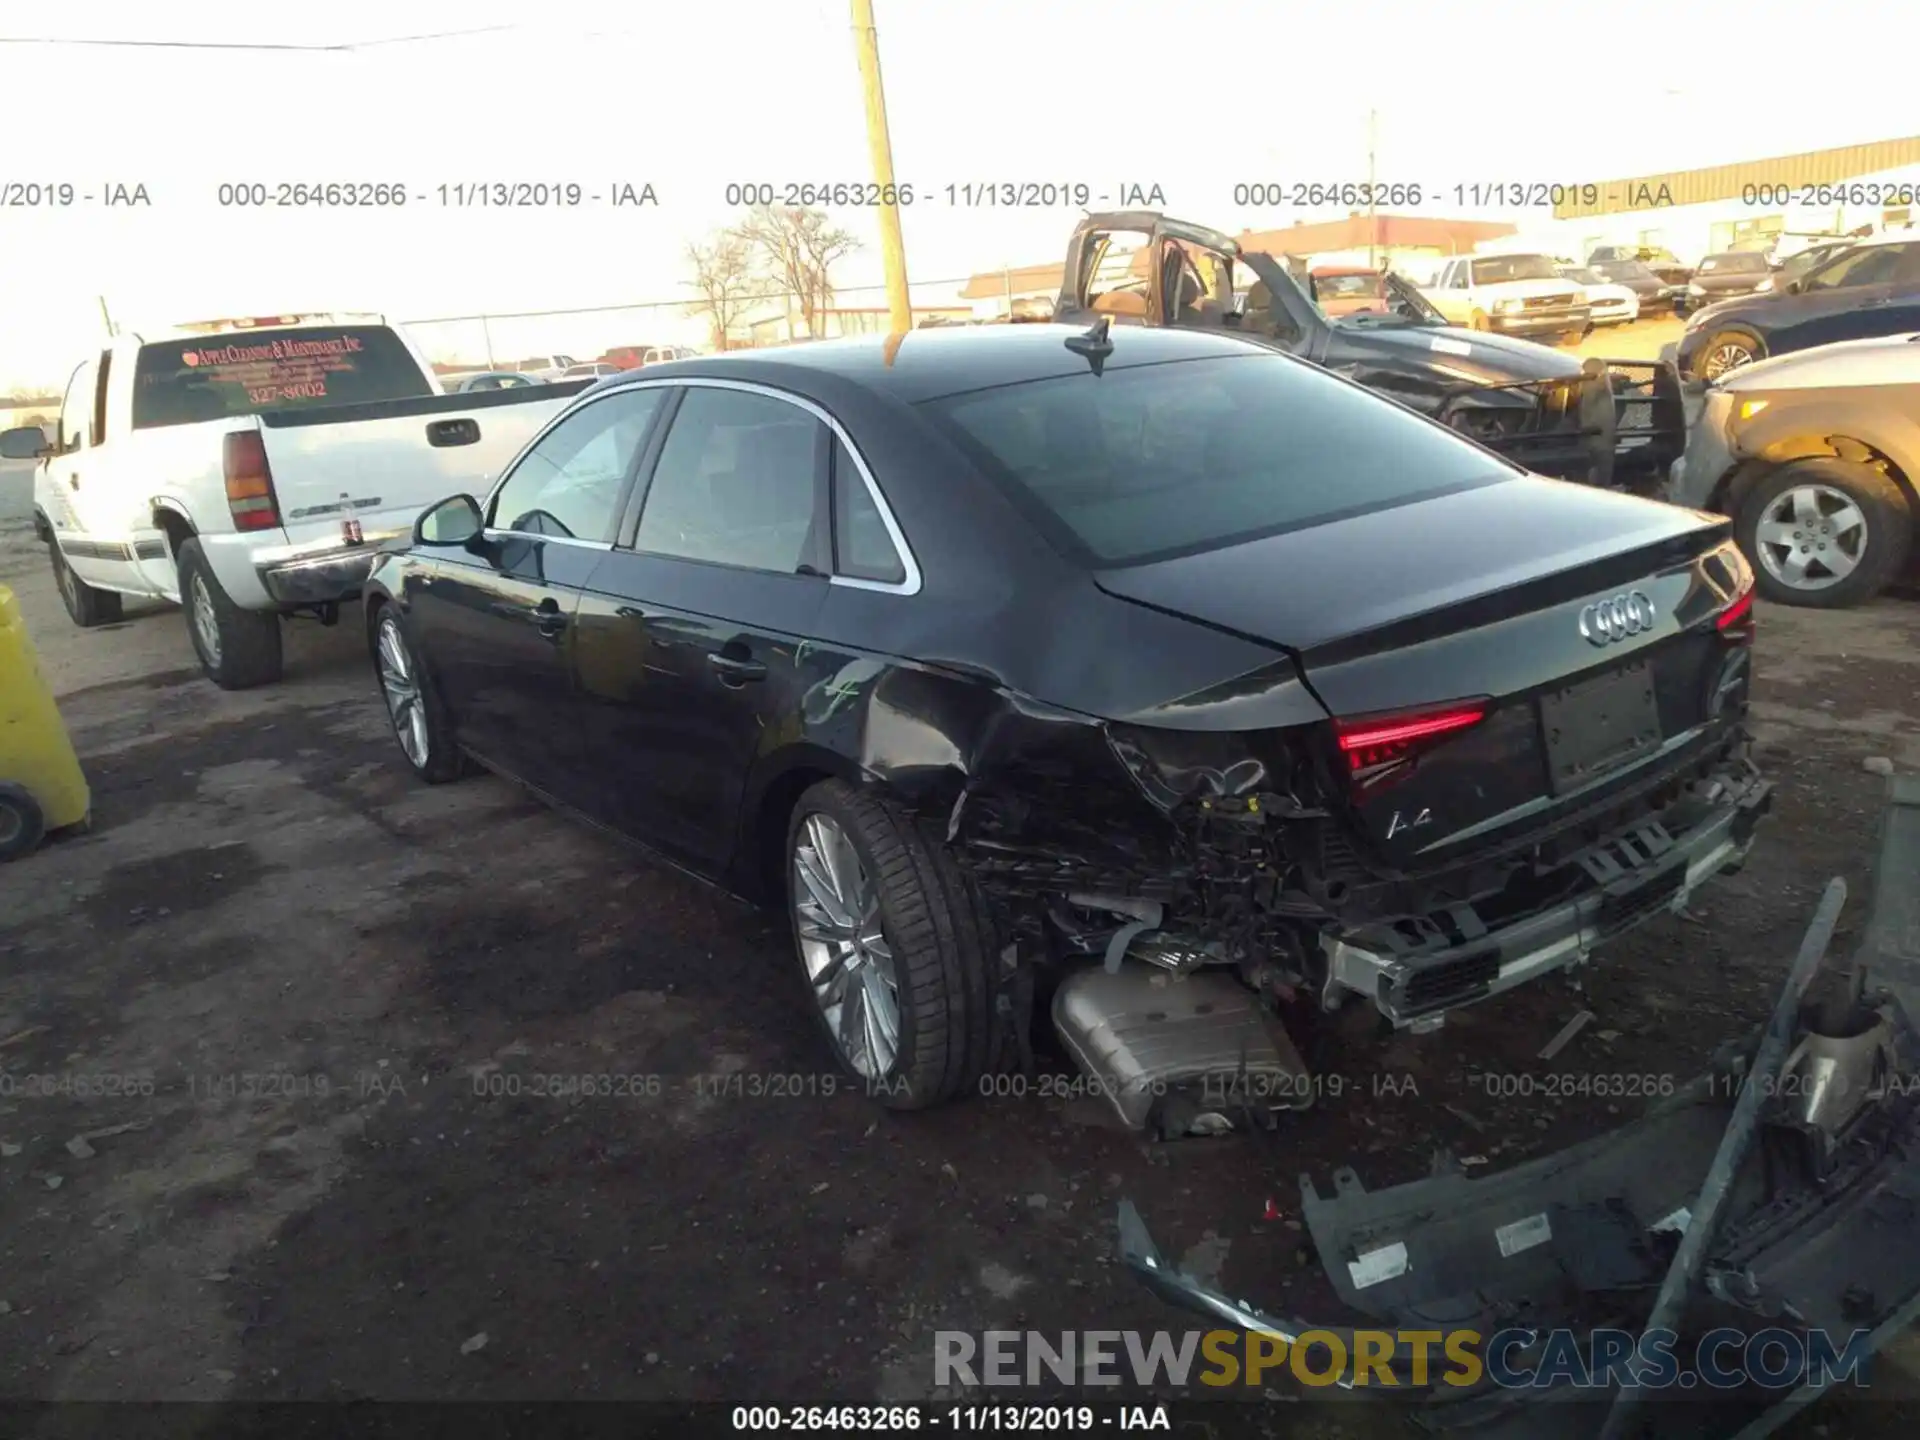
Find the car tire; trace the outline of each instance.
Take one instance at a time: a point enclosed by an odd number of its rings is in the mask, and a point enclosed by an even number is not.
[[[1866,464],[1815,456],[1789,463],[1759,479],[1740,501],[1735,530],[1737,540],[1754,567],[1757,591],[1768,601],[1802,607],[1836,609],[1857,606],[1873,598],[1901,573],[1913,541],[1914,517],[1904,494],[1888,476]],[[1851,556],[1851,569],[1834,578],[1832,568],[1820,565],[1818,548],[1811,552],[1822,575],[1807,577],[1813,583],[1795,584],[1787,563],[1798,530],[1777,528],[1792,525],[1808,504],[1819,513],[1811,544],[1836,546],[1834,554]],[[1858,515],[1859,543],[1852,547],[1847,506]]]
[[[1695,351],[1692,378],[1703,381],[1716,379],[1732,370],[1765,358],[1767,349],[1758,336],[1745,329],[1731,327],[1712,333]],[[1715,358],[1724,352],[1731,354],[1744,353],[1746,357],[1716,367]]]
[[[180,598],[190,638],[205,675],[221,688],[233,692],[277,682],[283,674],[281,623],[276,611],[248,611],[235,604],[212,571],[198,536],[186,540],[177,550]]]
[[[118,593],[96,589],[76,575],[60,549],[57,540],[48,540],[48,549],[55,580],[65,608],[73,622],[81,628],[92,628],[105,624],[116,623],[123,619],[123,600]]]
[[[806,790],[790,815],[784,853],[785,889],[796,951],[813,1006],[841,1062],[881,1105],[905,1111],[930,1108],[976,1087],[999,1064],[1002,1034],[992,976],[999,952],[996,926],[982,894],[949,854],[902,811],[878,793],[828,779]],[[868,887],[851,930],[883,941],[884,959],[856,945],[836,1013],[815,977],[829,969],[833,956],[809,951],[809,938],[831,930],[815,923],[828,913],[803,875],[804,868],[825,879],[817,858],[824,842],[832,850],[843,840],[860,873],[845,877],[843,900],[854,898],[855,880]],[[865,1037],[845,1034],[867,1013],[866,997],[890,989],[894,1003],[894,1054],[863,1057]]]
[[[45,813],[31,793],[18,783],[0,782],[0,864],[21,858],[35,850],[45,835]]]
[[[444,784],[473,773],[473,764],[454,741],[452,727],[439,694],[407,636],[398,610],[389,603],[378,608],[369,627],[370,647],[375,674],[401,753],[417,777],[430,784]]]

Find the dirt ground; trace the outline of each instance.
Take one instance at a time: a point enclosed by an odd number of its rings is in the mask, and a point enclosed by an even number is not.
[[[1862,883],[1885,784],[1864,758],[1920,770],[1920,604],[1893,598],[1852,614],[1762,610],[1756,728],[1780,797],[1749,866],[1586,969],[1485,1004],[1426,1037],[1308,1040],[1309,1059],[1345,1085],[1275,1136],[1143,1146],[1088,1100],[979,1097],[923,1116],[884,1115],[836,1080],[780,927],[559,818],[492,777],[434,789],[410,782],[376,702],[354,612],[335,630],[295,626],[284,685],[228,696],[198,678],[179,614],[166,609],[90,634],[69,626],[30,534],[0,534],[0,581],[18,592],[94,788],[95,827],[0,873],[0,1398],[23,1399],[710,1399],[737,1402],[930,1398],[935,1329],[1192,1328],[1146,1293],[1113,1260],[1113,1202],[1133,1196],[1168,1250],[1272,1310],[1313,1313],[1331,1302],[1298,1226],[1297,1177],[1353,1162],[1370,1187],[1423,1174],[1436,1144],[1500,1167],[1621,1120],[1635,1101],[1497,1098],[1483,1077],[1574,1070],[1687,1078],[1716,1043],[1762,1017],[1827,878]],[[1289,1406],[1292,1434],[1400,1433],[1384,1410]],[[1796,1434],[1877,1435],[1896,1408],[1853,1400],[1819,1406]],[[1534,1054],[1582,1006],[1598,1017],[1550,1066]],[[592,1077],[586,1094],[535,1096],[542,1076]]]

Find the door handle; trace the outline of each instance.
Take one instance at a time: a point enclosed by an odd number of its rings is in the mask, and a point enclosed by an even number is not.
[[[714,652],[709,654],[708,663],[720,676],[722,683],[737,686],[766,679],[768,667],[761,661]]]
[[[478,422],[469,418],[462,417],[431,422],[425,427],[429,445],[438,448],[469,445],[479,442],[481,434]]]
[[[548,638],[557,638],[565,631],[569,623],[569,618],[560,608],[557,602],[550,597],[542,600],[529,617],[541,634]]]
[[[77,473],[75,474],[70,474],[68,478],[68,482],[70,490],[78,490],[80,482]]]

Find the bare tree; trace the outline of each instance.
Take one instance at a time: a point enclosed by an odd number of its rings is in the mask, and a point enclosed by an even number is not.
[[[722,230],[706,244],[689,243],[686,255],[695,275],[688,283],[699,292],[699,298],[688,306],[691,313],[708,315],[715,349],[727,351],[732,328],[749,302],[757,285],[754,246],[740,234]]]
[[[861,247],[855,236],[833,224],[824,212],[807,209],[785,209],[763,206],[754,208],[734,233],[757,253],[774,279],[797,300],[807,334],[818,339],[822,314],[830,307],[834,295],[829,270],[833,263]]]

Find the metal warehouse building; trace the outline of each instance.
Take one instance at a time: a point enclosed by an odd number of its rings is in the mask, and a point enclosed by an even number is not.
[[[1604,181],[1590,204],[1578,194],[1554,208],[1552,220],[1524,225],[1522,238],[1546,251],[1582,260],[1601,244],[1663,247],[1690,265],[1707,253],[1735,249],[1768,249],[1778,242],[1783,256],[1815,236],[1830,236],[1908,226],[1920,212],[1920,135],[1713,167]]]

